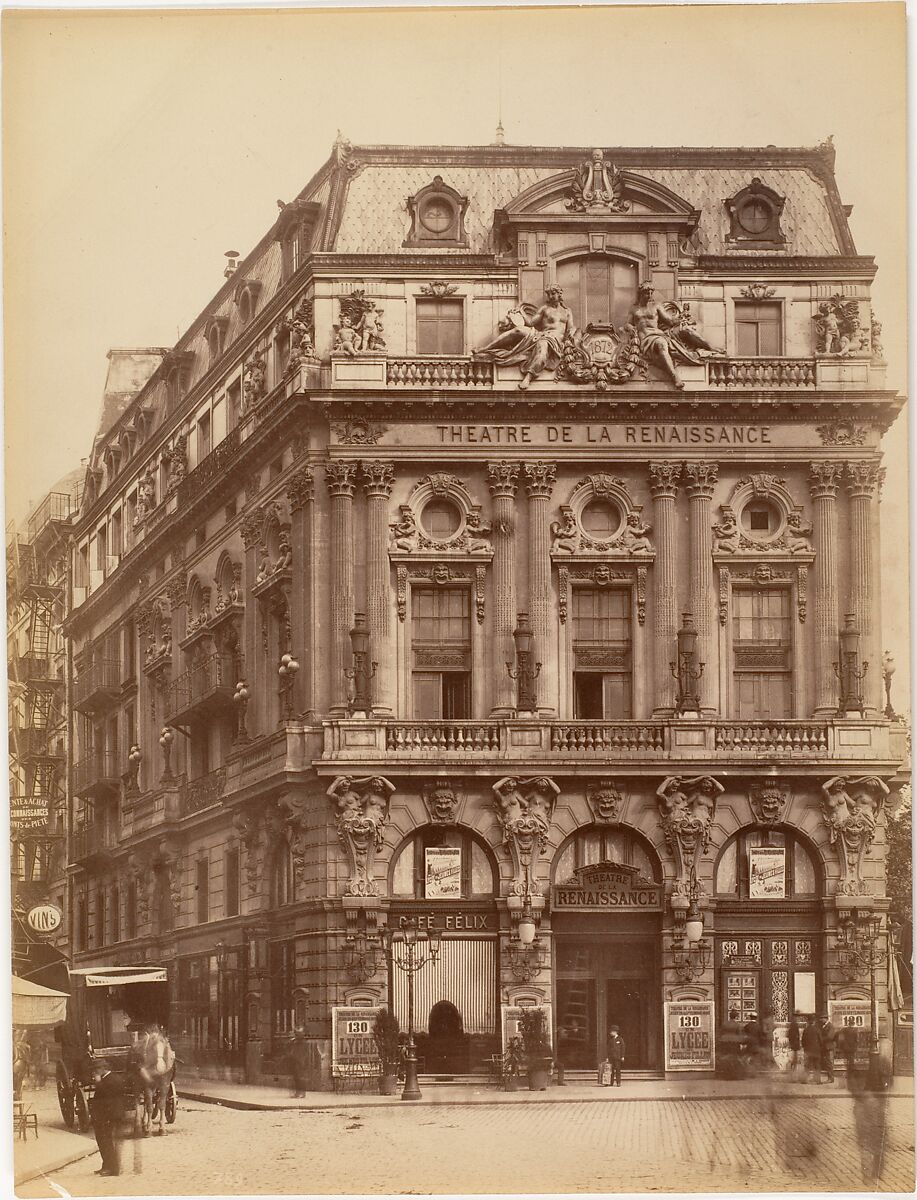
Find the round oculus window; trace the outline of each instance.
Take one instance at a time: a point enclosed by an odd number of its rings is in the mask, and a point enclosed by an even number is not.
[[[422,525],[426,533],[433,539],[439,541],[446,541],[458,531],[461,523],[461,515],[456,505],[448,500],[440,499],[434,499],[424,507],[421,518]]]
[[[740,521],[743,531],[755,538],[759,539],[772,537],[777,534],[782,524],[782,514],[774,503],[768,501],[755,500],[746,504],[742,511]]]
[[[606,540],[612,537],[618,530],[621,524],[621,515],[616,505],[607,500],[601,499],[596,499],[589,502],[582,511],[580,518],[580,523],[584,531],[597,539]]]
[[[772,210],[770,204],[759,198],[752,198],[742,203],[738,210],[738,221],[743,230],[750,234],[762,234],[768,229],[772,218]]]
[[[452,205],[443,197],[431,197],[422,204],[420,212],[420,221],[423,227],[430,233],[440,236],[448,232],[454,223],[454,211]]]

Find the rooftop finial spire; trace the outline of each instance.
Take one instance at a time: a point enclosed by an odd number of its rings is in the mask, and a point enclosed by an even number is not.
[[[505,143],[504,128],[502,124],[502,120],[498,117],[498,123],[496,129],[494,143],[496,145],[502,145]]]

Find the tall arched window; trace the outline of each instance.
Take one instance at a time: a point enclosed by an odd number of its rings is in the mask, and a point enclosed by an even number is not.
[[[450,898],[465,899],[492,897],[496,891],[496,875],[492,857],[484,843],[472,833],[459,827],[431,826],[422,830],[405,843],[395,855],[391,870],[391,897],[422,899]],[[443,895],[454,888],[459,894]]]
[[[784,850],[782,855],[772,857],[775,863],[783,858],[783,890],[785,899],[813,899],[821,894],[820,870],[813,855],[803,842],[788,830],[747,828],[732,836],[724,846],[717,861],[715,872],[715,892],[717,896],[749,899],[751,889],[750,876],[751,851],[759,846]]]
[[[284,840],[277,848],[273,856],[271,884],[271,895],[272,905],[276,907],[295,902],[297,898],[296,876],[290,844]]]
[[[577,328],[584,328],[588,325],[624,324],[637,295],[638,272],[635,264],[606,256],[593,256],[559,262],[557,266],[557,283],[563,290],[565,304],[572,310]]]
[[[623,827],[592,826],[577,831],[563,846],[555,860],[553,876],[555,882],[562,882],[572,878],[575,869],[602,862],[614,863],[636,867],[645,878],[657,882],[661,880],[661,871],[658,859],[651,847],[632,831]]]

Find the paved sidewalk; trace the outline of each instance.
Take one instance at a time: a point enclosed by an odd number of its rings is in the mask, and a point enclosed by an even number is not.
[[[55,1086],[52,1082],[37,1090],[26,1086],[22,1099],[37,1113],[39,1129],[38,1138],[30,1130],[26,1140],[15,1139],[13,1147],[14,1184],[18,1184],[43,1174],[48,1174],[98,1152],[92,1131],[84,1134],[66,1128],[61,1117]]]
[[[483,1082],[476,1084],[421,1083],[423,1097],[419,1104],[457,1106],[478,1105],[552,1104],[596,1102],[673,1100],[754,1099],[779,1095],[796,1098],[807,1096],[820,1099],[842,1098],[848,1095],[845,1080],[820,1085],[790,1082],[777,1073],[744,1080],[699,1079],[693,1078],[624,1081],[621,1088],[603,1087],[579,1082],[538,1092],[529,1091],[523,1080],[519,1091],[505,1092]],[[179,1097],[236,1109],[257,1111],[317,1110],[390,1107],[401,1104],[400,1088],[394,1097],[384,1097],[374,1092],[310,1092],[303,1098],[295,1098],[284,1088],[199,1079],[178,1080]],[[897,1077],[890,1092],[897,1096],[914,1096],[914,1079]]]

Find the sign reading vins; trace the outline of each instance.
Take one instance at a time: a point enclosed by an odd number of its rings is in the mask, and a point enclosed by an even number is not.
[[[715,1067],[714,1033],[714,1001],[666,1001],[665,1006],[665,1068],[672,1071],[709,1070]]]
[[[574,869],[572,880],[554,885],[552,907],[556,911],[605,911],[609,909],[620,911],[661,911],[661,886],[641,876],[638,867],[610,862],[603,862]]]

